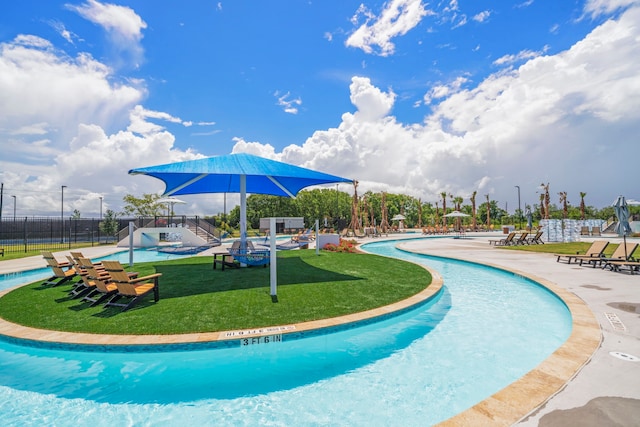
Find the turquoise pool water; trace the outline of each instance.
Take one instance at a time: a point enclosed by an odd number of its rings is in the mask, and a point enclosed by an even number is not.
[[[54,349],[28,347],[0,340],[0,421],[4,425],[203,425],[209,426],[232,425],[312,426],[316,425],[419,426],[434,424],[460,412],[504,387],[532,369],[565,341],[570,333],[571,316],[562,302],[535,283],[512,274],[473,264],[411,254],[396,250],[393,242],[378,242],[366,246],[368,251],[426,264],[442,273],[445,285],[440,296],[419,308],[381,322],[327,334],[317,334],[298,339],[285,339],[267,344],[212,349],[204,346],[156,351],[146,348],[126,348],[118,352],[89,351],[85,348]]]

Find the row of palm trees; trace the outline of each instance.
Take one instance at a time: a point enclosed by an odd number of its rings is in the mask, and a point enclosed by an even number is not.
[[[439,193],[439,199],[436,203],[426,202],[408,195],[385,192],[366,192],[360,196],[356,182],[352,192],[340,191],[337,187],[301,191],[295,199],[255,194],[247,197],[247,219],[249,226],[255,228],[259,227],[260,218],[273,217],[304,217],[310,227],[317,218],[322,224],[335,229],[378,226],[387,228],[393,225],[392,218],[401,215],[405,218],[404,223],[409,228],[419,228],[435,225],[447,226],[447,218],[444,216],[455,209],[470,216],[463,220],[470,229],[491,228],[495,224],[515,223],[524,217],[524,212],[519,210],[510,215],[507,210],[499,207],[497,201],[491,199],[489,194],[484,194],[484,200],[481,204],[478,199],[478,192],[474,191],[468,198],[446,192]],[[543,184],[539,204],[525,205],[525,212],[531,212],[532,219],[535,223],[541,219],[559,218],[585,219],[585,217],[607,219],[614,215],[612,206],[600,210],[585,205],[585,193],[581,192],[579,209],[570,205],[566,191],[558,193],[560,208],[551,203],[549,184]],[[239,220],[239,205],[227,212],[211,216],[217,224],[222,224],[230,228],[237,227]]]

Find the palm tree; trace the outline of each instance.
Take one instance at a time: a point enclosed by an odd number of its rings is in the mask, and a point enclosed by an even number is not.
[[[382,191],[381,202],[381,220],[380,227],[382,231],[382,232],[387,233],[389,228],[388,217],[388,209],[386,205],[386,193]]]
[[[472,206],[472,227],[473,231],[477,231],[476,212],[476,199],[477,191],[474,191],[471,196],[470,199]]]
[[[550,217],[550,210],[549,212],[550,206],[550,205],[549,183],[546,184],[546,185],[543,182],[541,185],[544,189],[545,190],[544,197],[544,219],[549,219]]]
[[[455,210],[460,211],[461,211],[461,205],[463,201],[463,198],[459,196],[453,198],[454,206],[455,206]],[[459,216],[456,220],[456,224],[457,230],[461,230],[461,221],[462,221],[460,217]]]
[[[487,208],[487,228],[488,230],[491,228],[490,211],[490,203],[489,194],[486,194]]]
[[[581,216],[580,219],[583,220],[585,219],[585,205],[584,198],[586,195],[586,193],[584,192],[580,192],[581,201],[580,204],[580,212]]]
[[[352,199],[351,216],[351,222],[348,228],[354,232],[360,229],[359,224],[359,199],[357,193],[357,189],[358,181],[354,180],[353,182],[354,188],[354,194]]]
[[[422,228],[422,206],[421,199],[418,199],[417,201],[418,215],[418,223],[417,227],[420,228]]]
[[[567,192],[559,192],[560,199],[559,200],[560,202],[563,206],[563,219],[567,219],[566,218],[568,214],[567,197]]]
[[[446,215],[446,201],[447,193],[445,192],[440,193],[440,194],[442,198],[443,204],[443,226],[446,230],[447,225],[446,221],[447,221],[446,217],[444,215]]]

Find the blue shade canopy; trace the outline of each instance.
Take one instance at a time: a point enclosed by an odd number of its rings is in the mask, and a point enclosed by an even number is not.
[[[262,194],[293,197],[302,189],[309,186],[321,184],[346,182],[351,184],[352,180],[244,153],[238,153],[169,164],[138,168],[130,170],[128,174],[143,174],[162,180],[166,186],[164,196],[210,193],[243,193],[240,176],[246,177],[246,193]]]

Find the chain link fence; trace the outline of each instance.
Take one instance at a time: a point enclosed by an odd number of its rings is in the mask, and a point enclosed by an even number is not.
[[[75,218],[31,217],[4,219],[0,220],[0,248],[6,253],[12,253],[45,250],[59,251],[66,250],[79,246],[95,246],[103,244],[114,244],[128,236],[128,223],[133,222],[135,227],[188,227],[195,233],[208,241],[221,235],[215,227],[214,221],[197,217],[175,216],[157,216],[155,217],[118,218],[114,220],[117,224],[117,233],[113,235],[106,235],[101,232],[100,226],[101,220],[97,218]]]

